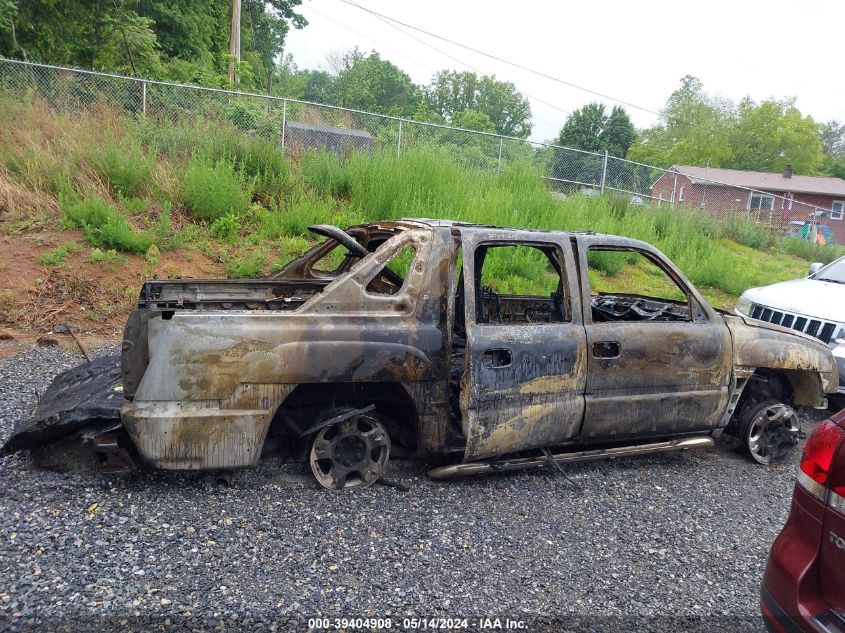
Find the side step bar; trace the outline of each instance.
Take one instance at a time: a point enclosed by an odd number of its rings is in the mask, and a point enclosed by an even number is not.
[[[552,456],[558,464],[592,461],[627,456],[644,455],[680,451],[697,448],[705,448],[714,446],[714,440],[710,437],[695,437],[641,445],[561,453]],[[549,465],[546,456],[539,456],[492,461],[464,463],[438,467],[428,472],[429,476],[435,479],[448,479],[454,477],[523,470]]]

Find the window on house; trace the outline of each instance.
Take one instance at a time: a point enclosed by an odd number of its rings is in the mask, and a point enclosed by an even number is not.
[[[833,201],[831,211],[831,219],[839,220],[843,219],[843,213],[845,210],[845,201]]]
[[[679,194],[678,199],[679,202],[683,202],[684,200],[685,187],[681,186],[679,190]]]
[[[752,193],[749,198],[748,209],[750,211],[759,211],[757,210],[772,211],[774,208],[774,197],[770,195],[756,193]]]

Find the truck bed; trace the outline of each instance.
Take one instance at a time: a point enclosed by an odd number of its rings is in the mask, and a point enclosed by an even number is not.
[[[215,280],[209,279],[157,280],[145,282],[140,293],[138,307],[143,309],[164,310],[271,310],[287,311],[296,309],[313,296],[320,293],[332,280],[296,280],[271,278],[265,279]]]

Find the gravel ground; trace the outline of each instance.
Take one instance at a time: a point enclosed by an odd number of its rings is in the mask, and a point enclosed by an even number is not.
[[[230,489],[215,486],[210,475],[151,472],[115,479],[96,474],[59,474],[33,470],[25,453],[0,460],[0,626],[18,630],[305,630],[312,616],[327,616],[329,628],[337,628],[335,618],[392,617],[392,629],[403,629],[403,617],[466,617],[469,630],[483,629],[484,618],[521,621],[526,630],[759,630],[758,589],[769,546],[787,516],[798,453],[787,463],[764,469],[723,446],[714,450],[568,466],[570,480],[542,471],[442,482],[426,479],[423,464],[396,462],[392,475],[410,491],[379,486],[340,495],[319,489],[301,465],[265,461],[255,470],[237,473]],[[38,348],[0,363],[0,442],[56,373],[81,361],[81,357],[55,348]]]

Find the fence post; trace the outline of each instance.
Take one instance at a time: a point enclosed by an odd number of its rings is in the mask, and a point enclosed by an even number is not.
[[[142,85],[142,114],[146,117],[147,109],[147,82],[143,80]]]
[[[500,140],[498,154],[497,175],[500,174],[501,170],[502,157],[503,143],[503,137],[500,136]]]
[[[282,125],[281,142],[281,146],[284,151],[285,148],[285,138],[286,122],[287,100],[283,100]]]
[[[670,208],[674,208],[675,204],[676,193],[677,179],[677,172],[674,172],[673,177],[673,186],[670,204]]]
[[[608,162],[608,150],[606,149],[604,153],[603,169],[602,174],[600,188],[600,193],[603,194],[605,189],[606,176],[607,172]]]
[[[397,157],[401,153],[402,131],[403,126],[403,122],[400,118],[399,123],[398,131],[397,150]]]

